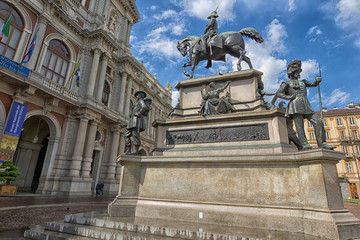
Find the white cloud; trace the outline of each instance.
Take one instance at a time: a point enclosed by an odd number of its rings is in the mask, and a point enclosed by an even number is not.
[[[157,9],[157,6],[154,5],[149,8],[153,11]]]
[[[166,10],[164,11],[160,14],[153,15],[155,16],[153,17],[157,20],[163,20],[171,18],[176,18],[178,15],[179,14],[175,11],[170,9],[171,10]]]
[[[351,95],[350,93],[343,91],[339,88],[335,88],[331,93],[330,96],[323,94],[322,99],[323,104],[326,108],[327,105],[328,107],[332,105],[336,104],[337,106],[346,104],[349,102]]]
[[[310,28],[309,29],[306,34],[307,39],[308,38],[310,42],[315,42],[322,33],[322,32],[319,26],[317,25],[315,26],[314,26]]]
[[[221,20],[231,20],[235,17],[234,10],[234,5],[236,1],[237,0],[182,0],[180,4],[181,6],[184,10],[186,14],[202,19],[207,19],[211,12],[215,10],[217,6],[219,6],[217,12],[218,14],[221,18]]]
[[[172,107],[176,107],[177,103],[178,103],[179,95],[179,91],[175,91],[177,90],[173,91],[172,92],[172,104],[171,102]]]
[[[313,59],[308,59],[310,60],[302,61],[302,67],[301,78],[304,79],[309,80],[307,81],[312,81],[312,79],[309,79],[315,75],[319,75],[319,64]]]
[[[288,5],[289,6],[288,11],[291,12],[295,11],[296,9],[295,0],[289,0]]]
[[[180,58],[181,56],[176,47],[177,43],[177,39],[171,39],[167,37],[165,33],[173,30],[168,26],[161,26],[151,31],[143,41],[139,41],[134,44],[134,47],[138,50],[140,54],[149,53],[160,58]]]
[[[335,8],[337,9],[337,14],[336,14],[334,19],[337,25],[341,28],[349,33],[354,39],[354,44],[358,47],[360,48],[360,40],[359,42],[360,34],[360,1],[358,0],[341,0],[336,4]]]
[[[254,68],[264,72],[263,79],[265,90],[270,91],[276,91],[280,84],[281,80],[285,75],[287,61],[274,56],[278,54],[282,54],[286,52],[286,47],[284,42],[287,37],[287,33],[285,27],[280,23],[278,19],[274,19],[266,28],[266,36],[264,41],[261,45],[251,40],[246,41],[248,55],[252,62]]]

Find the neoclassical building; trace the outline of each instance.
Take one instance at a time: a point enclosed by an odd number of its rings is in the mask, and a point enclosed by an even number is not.
[[[131,55],[129,41],[131,27],[140,19],[134,0],[0,0],[0,26],[11,15],[11,23],[9,36],[3,38],[0,44],[1,63],[0,68],[0,141],[3,134],[5,125],[12,103],[16,101],[28,107],[18,145],[13,160],[22,174],[17,182],[20,191],[33,191],[44,194],[61,195],[88,195],[93,193],[95,185],[99,180],[105,183],[105,192],[113,194],[117,192],[120,173],[120,165],[116,163],[116,157],[124,151],[124,135],[125,129],[121,126],[127,123],[132,105],[135,101],[134,93],[139,90],[145,91],[153,100],[152,108],[148,117],[150,126],[146,132],[142,133],[142,147],[148,155],[153,148],[154,138],[154,130],[150,125],[155,119],[166,118],[171,108],[171,89],[162,87],[156,79]],[[24,55],[33,41],[36,34],[36,43],[31,59],[19,70],[14,70],[13,66],[20,64]],[[76,86],[76,77],[72,75],[80,60],[80,88]]]
[[[325,129],[326,138],[328,143],[333,146],[336,146],[335,150],[345,152],[345,159],[343,159],[337,164],[337,168],[339,180],[343,198],[359,198],[360,190],[359,192],[360,174],[360,137],[359,133],[360,119],[360,104],[351,103],[343,108],[325,109],[323,111],[323,118]],[[305,130],[310,144],[316,147],[316,141],[314,129],[312,125],[309,121],[305,120]],[[320,117],[319,111],[318,113]]]

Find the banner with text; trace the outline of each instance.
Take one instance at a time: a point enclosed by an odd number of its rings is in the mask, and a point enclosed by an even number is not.
[[[3,136],[0,143],[0,162],[7,161],[12,161],[18,142],[28,107],[28,106],[14,101],[7,119]]]

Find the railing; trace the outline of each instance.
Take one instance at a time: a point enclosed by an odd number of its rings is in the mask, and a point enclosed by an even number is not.
[[[49,89],[59,93],[60,94],[75,101],[77,101],[79,97],[79,95],[66,88],[65,87],[58,84],[49,79],[45,78],[44,77],[42,85],[48,88],[50,88]]]
[[[356,141],[360,141],[360,138],[356,136],[354,137],[341,137],[338,139],[342,142],[346,142],[350,143],[350,144],[355,142]]]

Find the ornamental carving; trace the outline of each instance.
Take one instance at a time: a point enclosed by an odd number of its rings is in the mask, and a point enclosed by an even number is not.
[[[166,132],[166,140],[168,145],[177,144],[207,143],[222,142],[246,141],[269,140],[269,135],[268,126],[267,122],[262,124],[242,125],[211,128],[194,129],[184,130],[171,130]]]

